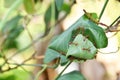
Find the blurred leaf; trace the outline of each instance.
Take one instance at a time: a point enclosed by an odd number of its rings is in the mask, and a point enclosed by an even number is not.
[[[19,15],[16,16],[10,20],[6,22],[5,26],[2,28],[2,33],[5,34],[9,33],[10,32],[15,28],[17,27],[19,20],[23,17]]]
[[[18,27],[11,31],[8,35],[4,43],[4,48],[6,49],[17,48],[17,44],[16,39],[24,29],[22,26],[18,26]]]
[[[73,42],[69,45],[69,50],[68,48],[67,56],[71,56],[81,59],[93,59],[94,58],[96,53],[97,53],[97,49],[96,49],[91,41],[90,41],[85,37],[80,34],[78,34],[75,38]]]
[[[58,11],[60,11],[62,7],[63,3],[64,0],[55,0],[56,6]]]
[[[81,71],[74,71],[70,72],[59,77],[57,80],[86,80],[84,76],[79,72]]]
[[[8,35],[7,39],[14,39],[18,37],[19,35],[24,29],[22,25],[19,25],[11,31]]]
[[[24,0],[24,6],[27,13],[32,14],[36,11],[35,10],[34,1],[32,0]]]
[[[4,49],[8,49],[17,48],[17,42],[14,40],[6,40],[4,43],[3,47]]]
[[[48,33],[51,26],[51,19],[54,17],[50,15],[52,14],[50,13],[55,14],[55,22],[58,18],[58,14],[59,14],[55,6],[54,8],[54,12],[56,13],[52,13],[52,7],[53,5],[51,3],[50,5],[46,11],[45,14],[44,18],[45,24],[46,25],[45,28],[45,34],[47,34]]]
[[[70,5],[65,3],[64,3],[62,7],[62,10],[66,12],[66,13],[70,13],[71,9]]]
[[[22,25],[19,24],[19,22],[22,17],[23,16],[18,15],[16,16],[7,22],[6,24],[2,29],[3,36],[7,36],[6,37],[4,41],[3,46],[4,49],[17,48],[17,44],[16,39],[24,29]]]
[[[26,73],[25,71],[17,69],[13,70],[3,73],[0,73],[0,80],[30,80],[29,77],[29,73]],[[21,75],[20,76],[20,74],[21,74]]]
[[[7,9],[8,8],[17,0],[4,0],[4,5]]]
[[[10,75],[6,77],[0,77],[0,80],[16,80],[14,75]]]

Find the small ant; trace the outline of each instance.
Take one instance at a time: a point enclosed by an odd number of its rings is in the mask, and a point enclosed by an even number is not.
[[[72,44],[76,46],[79,44],[74,42],[69,42],[69,44]]]
[[[89,52],[90,52],[90,48],[84,48],[81,50],[85,50]]]

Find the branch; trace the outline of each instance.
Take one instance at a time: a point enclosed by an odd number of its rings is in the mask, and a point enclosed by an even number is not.
[[[99,17],[99,22],[101,18],[107,5],[109,1],[110,0],[106,0],[106,1],[103,7]]]

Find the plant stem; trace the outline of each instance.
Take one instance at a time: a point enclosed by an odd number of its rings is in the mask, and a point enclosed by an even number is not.
[[[110,1],[108,0],[106,0],[106,1],[103,7],[99,17],[99,22],[103,14],[108,2]]]
[[[13,11],[21,4],[23,0],[16,0],[16,2],[14,2],[14,3],[8,10],[0,23],[0,31],[5,24],[7,20],[7,19],[12,12]]]
[[[35,78],[35,80],[39,80],[39,77],[43,71],[47,68],[47,65],[44,65],[43,69],[38,72]]]
[[[63,73],[72,62],[73,61],[69,61],[65,68],[64,68],[56,78],[55,80],[57,80]]]
[[[117,21],[120,19],[120,16],[118,17],[114,20],[110,26],[111,26]]]

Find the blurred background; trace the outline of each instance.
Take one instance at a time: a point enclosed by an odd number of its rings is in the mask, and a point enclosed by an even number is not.
[[[64,0],[64,6],[60,12],[58,17],[58,13],[55,12],[55,8],[54,4],[51,4],[55,1],[53,0],[4,0],[0,0],[0,80],[34,80],[35,77],[41,68],[40,65],[38,68],[37,64],[43,64],[43,60],[45,51],[52,37],[58,35],[69,27],[78,19],[84,14],[83,9],[84,9],[88,12],[95,12],[99,16],[104,4],[106,0],[75,0],[77,1],[69,0]],[[119,64],[120,58],[120,54],[119,49],[120,43],[120,33],[118,32],[109,32],[105,34],[108,36],[109,41],[108,46],[107,48],[98,50],[97,58],[93,60],[89,60],[85,62],[78,65],[76,65],[86,78],[88,80],[120,80],[120,62]],[[101,22],[107,25],[110,25],[119,15],[120,17],[120,1],[118,0],[109,0],[108,4],[102,17],[100,21]],[[53,77],[57,75],[56,74],[58,70],[47,69],[40,77],[39,80],[53,80]],[[101,26],[105,29],[107,27]],[[58,18],[56,20],[56,15]],[[19,65],[19,64],[23,64],[24,65]]]

